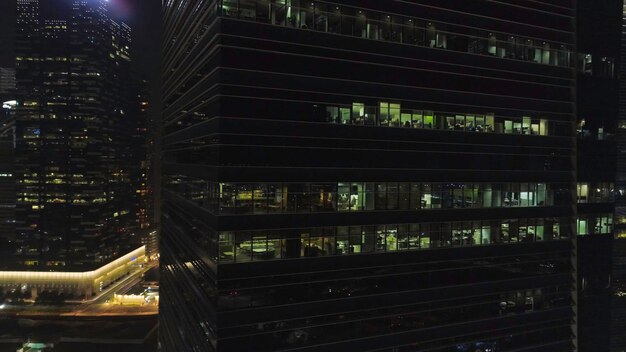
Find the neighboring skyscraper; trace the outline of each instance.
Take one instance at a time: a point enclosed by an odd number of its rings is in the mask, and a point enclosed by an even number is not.
[[[146,245],[146,251],[149,256],[153,256],[158,254],[158,240],[156,234],[156,225],[154,219],[154,191],[153,187],[154,181],[153,169],[155,153],[154,124],[152,117],[153,112],[150,107],[149,98],[149,82],[141,80],[138,88],[137,97],[137,105],[133,111],[137,117],[131,144],[130,152],[132,156],[133,164],[140,166],[133,169],[134,173],[130,178],[133,183],[135,202],[135,217],[137,224],[137,232],[141,238],[142,244]]]
[[[622,0],[603,1],[583,0],[577,2],[577,47],[578,51],[577,98],[577,207],[578,215],[576,228],[578,236],[577,247],[578,279],[579,351],[609,352],[611,327],[611,272],[613,232],[615,205],[616,159],[616,139],[619,104],[617,72],[620,54],[621,18]]]
[[[15,217],[16,197],[14,169],[15,136],[14,129],[15,125],[14,116],[17,101],[13,100],[4,100],[14,96],[0,93],[0,203],[0,270],[3,270],[11,266],[15,259],[14,256],[16,250],[15,229]]]
[[[0,67],[0,94],[5,93],[13,92],[16,86],[15,79],[15,69],[11,68],[4,68]]]
[[[12,266],[15,261],[16,243],[15,231],[16,205],[15,157],[15,113],[17,106],[17,97],[15,79],[15,69],[11,68],[4,68],[0,67],[0,271]]]
[[[90,271],[102,266],[140,246],[139,236],[133,237],[130,229],[135,218],[133,206],[134,191],[129,184],[131,169],[139,167],[127,157],[135,116],[129,115],[133,105],[130,78],[130,28],[109,18],[107,0],[40,1],[36,0],[18,0],[16,34],[16,62],[17,88],[21,100],[18,108],[16,125],[17,229],[17,259],[13,269],[52,271]]]
[[[521,6],[500,2],[464,1],[225,1],[164,1],[164,28],[162,146],[164,184],[161,253],[161,344],[165,351],[471,351],[492,349],[540,352],[576,351],[574,230],[575,204],[575,9],[573,1],[559,1],[558,5],[527,1]]]
[[[622,27],[618,76],[619,100],[619,112],[617,124],[617,164],[615,218],[615,225],[612,262],[612,272],[613,296],[611,302],[611,352],[626,352],[626,336],[624,332],[626,328],[626,29],[626,4],[622,3]]]

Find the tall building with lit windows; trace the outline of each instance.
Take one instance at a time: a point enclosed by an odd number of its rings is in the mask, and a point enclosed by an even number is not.
[[[136,224],[136,232],[140,236],[142,244],[146,245],[146,251],[151,257],[158,254],[157,226],[154,217],[154,165],[155,149],[153,113],[149,99],[149,81],[141,80],[136,90],[137,100],[134,113],[137,117],[136,122],[133,127],[132,143],[129,144],[129,160],[138,167],[133,168],[130,176],[133,186],[134,204]]]
[[[616,70],[619,105],[615,139],[617,164],[616,168],[615,225],[612,253],[611,291],[612,295],[610,304],[611,334],[610,338],[611,352],[619,352],[626,351],[626,337],[624,333],[626,326],[626,157],[626,37],[626,3],[619,1],[617,5],[621,11],[621,28],[620,56],[616,63]]]
[[[134,218],[132,189],[129,185],[130,169],[134,167],[127,157],[132,130],[127,127],[132,126],[130,76],[130,27],[110,18],[107,0],[77,0],[57,1],[17,0],[16,47],[16,76],[19,104],[16,115],[15,175],[16,179],[16,248],[11,269],[43,271],[90,271],[102,266],[140,246],[129,229]]]
[[[14,114],[17,102],[14,93],[3,94],[0,88],[0,259],[0,271],[12,263],[16,245],[15,236],[15,217],[16,197],[14,169],[15,137],[14,129],[15,125]]]
[[[619,351],[610,348],[611,344],[623,338],[623,330],[612,336],[611,329],[624,324],[619,322],[611,322],[612,307],[611,302],[613,292],[612,279],[612,256],[616,197],[620,199],[616,186],[619,97],[618,71],[619,67],[622,7],[622,0],[598,1],[583,0],[577,2],[577,107],[576,115],[577,145],[577,222],[578,312],[579,324],[577,333],[580,351]]]
[[[161,138],[163,190],[161,247],[160,341],[163,351],[431,351],[578,351],[576,231],[576,30],[576,3],[570,0],[538,1],[355,1],[243,0],[197,1],[164,0],[163,80]]]

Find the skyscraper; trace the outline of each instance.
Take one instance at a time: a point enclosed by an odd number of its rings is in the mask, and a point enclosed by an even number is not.
[[[0,67],[0,259],[0,270],[5,269],[9,266],[12,261],[12,255],[16,252],[15,229],[15,219],[16,197],[14,167],[15,155],[15,112],[17,105],[16,85],[14,68]]]
[[[620,54],[617,76],[619,80],[617,82],[619,95],[619,113],[617,121],[616,146],[617,157],[616,175],[615,224],[614,239],[613,243],[612,270],[611,275],[613,294],[611,302],[611,335],[610,339],[611,347],[611,352],[617,352],[626,351],[626,337],[623,332],[626,327],[626,161],[625,157],[626,145],[626,30],[624,30],[626,23],[626,6],[620,0],[619,4],[622,10]]]
[[[5,93],[11,92],[15,90],[15,70],[11,68],[6,68],[0,67],[0,94]]]
[[[36,0],[17,0],[16,61],[17,92],[20,99],[16,117],[15,175],[17,179],[16,202],[16,250],[11,259],[10,268],[16,270],[85,272],[94,270],[140,247],[139,236],[134,236],[130,229],[135,218],[132,187],[128,186],[131,169],[138,166],[127,158],[134,122],[130,112],[133,105],[130,84],[130,27],[110,18],[107,0],[40,1]]]
[[[615,203],[616,187],[616,151],[619,102],[617,71],[620,56],[621,16],[622,0],[598,2],[586,0],[577,2],[577,127],[577,245],[578,283],[579,351],[609,351],[611,330],[611,298],[612,294],[611,275]],[[620,339],[621,331],[615,338]]]
[[[130,175],[131,182],[133,183],[135,202],[136,231],[139,235],[143,244],[146,245],[146,251],[151,256],[158,254],[158,242],[156,232],[156,226],[154,218],[154,169],[153,169],[155,153],[154,154],[155,143],[153,113],[150,107],[149,96],[149,81],[141,80],[137,91],[137,96],[138,100],[134,113],[138,117],[133,129],[132,143],[129,144],[129,151],[130,159],[134,165],[140,166],[132,169],[134,173]]]
[[[573,1],[512,3],[471,1],[370,1],[224,0],[164,2],[163,108],[162,123],[163,212],[161,250],[161,344],[165,351],[474,351],[478,350],[571,351],[577,350],[575,231],[576,160],[575,155],[576,10]]]
[[[0,93],[0,104],[2,104],[0,111],[0,257],[5,259],[0,260],[0,270],[7,268],[16,249],[15,232],[15,217],[16,197],[14,168],[15,138],[15,118],[14,114],[17,102],[14,100],[15,96],[11,94],[4,94]]]

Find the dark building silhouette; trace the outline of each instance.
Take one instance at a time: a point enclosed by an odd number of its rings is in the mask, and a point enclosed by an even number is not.
[[[0,268],[4,261],[10,261],[12,254],[16,252],[15,225],[16,192],[15,187],[16,183],[15,178],[14,166],[15,156],[15,113],[17,106],[17,96],[15,88],[15,69],[0,67],[0,258],[6,258],[0,261]]]
[[[0,67],[0,94],[7,94],[15,90],[15,70],[12,68],[8,68]]]
[[[133,163],[129,167],[132,171],[130,179],[133,184],[133,193],[135,201],[136,232],[141,238],[142,244],[146,245],[146,252],[151,256],[158,255],[158,243],[154,210],[154,177],[155,137],[154,133],[155,129],[153,118],[153,109],[150,105],[150,100],[149,96],[150,90],[149,82],[145,80],[139,80],[139,84],[136,90],[137,103],[133,112],[137,117],[131,142],[128,147],[129,160]],[[133,168],[133,165],[139,166]]]
[[[16,199],[14,167],[15,139],[15,118],[14,114],[17,102],[14,93],[0,93],[0,102],[1,106],[0,111],[0,256],[5,257],[9,257],[16,251],[15,230],[15,215]]]
[[[626,77],[626,33],[623,28],[626,23],[626,18],[622,12],[621,27],[620,57],[618,61],[619,65],[616,69],[619,80],[616,84],[619,98],[619,112],[617,120],[617,131],[616,136],[617,158],[616,175],[615,228],[614,234],[611,278],[613,293],[610,306],[611,310],[611,335],[610,339],[611,345],[610,352],[619,352],[626,351],[626,337],[623,332],[626,327],[626,204],[626,159],[624,159],[626,148],[626,98],[626,88],[624,84]]]
[[[102,266],[140,246],[139,237],[132,232],[135,213],[130,175],[137,163],[129,157],[128,150],[136,117],[130,113],[134,105],[130,81],[130,27],[110,18],[107,0],[40,1],[36,0],[17,0],[16,61],[17,91],[20,100],[16,115],[16,130],[15,173],[17,181],[16,250],[6,267],[10,269],[50,271],[89,271]]]
[[[612,294],[611,275],[615,204],[616,186],[617,149],[619,98],[618,72],[620,52],[622,1],[577,1],[577,48],[578,52],[577,75],[577,216],[578,308],[579,323],[578,336],[580,351],[609,351],[611,335],[611,298]],[[613,339],[620,339],[621,331]]]
[[[578,349],[576,246],[576,10],[574,1],[530,2],[434,1],[367,1],[165,1],[161,141],[163,188],[161,254],[160,342],[164,351],[573,351]],[[590,177],[587,182],[611,182]],[[611,214],[610,205],[600,213]]]

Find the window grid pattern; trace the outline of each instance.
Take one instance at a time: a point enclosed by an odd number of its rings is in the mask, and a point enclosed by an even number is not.
[[[577,183],[577,203],[610,203],[615,201],[615,184],[606,182],[604,183]]]
[[[539,183],[423,183],[357,182],[322,183],[217,183],[186,177],[172,177],[167,180],[165,188],[183,198],[198,204],[213,213],[222,215],[337,212],[381,211],[478,208],[521,207],[540,207],[566,204],[567,187],[553,184]]]
[[[576,227],[578,235],[590,235],[607,234],[611,234],[613,229],[613,214],[587,214],[581,215],[576,219]]]
[[[569,238],[568,224],[557,218],[532,218],[526,219],[485,220],[441,223],[421,223],[330,227],[293,230],[273,230],[226,232],[219,232],[219,262],[224,263],[257,261],[343,255],[352,255],[440,248],[465,247],[500,244],[513,244],[549,241]]]
[[[286,27],[330,33],[374,40],[383,41],[484,55],[493,57],[519,60],[547,65],[570,67],[575,64],[576,55],[572,55],[570,46],[564,44],[551,42],[540,39],[526,38],[504,33],[497,33],[460,27],[453,30],[448,30],[449,25],[416,18],[360,9],[317,1],[291,0],[221,0],[221,16]]]
[[[527,116],[517,118],[513,117],[496,116],[492,113],[481,114],[436,112],[429,110],[419,110],[402,108],[401,103],[380,102],[378,106],[368,106],[361,102],[355,102],[350,105],[343,105],[325,106],[326,122],[347,125],[356,125],[394,127],[429,129],[508,134],[533,135],[541,136],[562,135],[561,131],[565,131],[566,126],[570,126],[569,122],[561,122]]]

